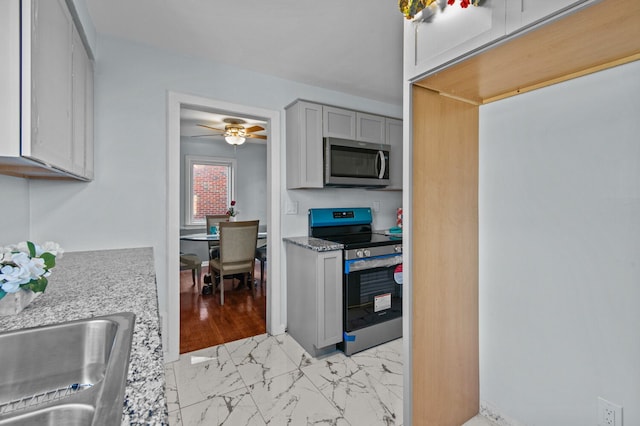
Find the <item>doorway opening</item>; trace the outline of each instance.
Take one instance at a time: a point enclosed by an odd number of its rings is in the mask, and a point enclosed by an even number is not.
[[[165,265],[167,281],[166,286],[166,314],[163,322],[164,342],[166,350],[165,357],[167,361],[177,360],[180,352],[180,269],[179,261],[180,245],[180,226],[182,218],[180,208],[180,174],[181,166],[180,143],[180,112],[183,108],[202,111],[216,112],[265,122],[265,131],[268,136],[266,147],[266,226],[268,233],[267,249],[269,254],[269,285],[265,285],[266,307],[266,332],[274,335],[283,333],[285,329],[283,307],[284,287],[281,281],[282,255],[280,206],[281,202],[281,159],[280,112],[204,98],[191,95],[169,92],[167,107],[167,253]],[[238,210],[243,211],[239,205]]]
[[[267,122],[256,118],[238,115],[231,112],[182,106],[180,112],[180,204],[181,208],[180,235],[181,268],[180,279],[180,354],[266,333],[266,280],[267,226]],[[208,261],[219,254],[219,241],[209,241],[200,239],[206,234],[215,235],[208,227],[209,223],[216,223],[232,210],[235,221],[258,220],[262,237],[257,241],[255,256],[257,260],[251,278],[245,282],[245,276],[225,277],[223,283],[225,290],[225,300],[222,306],[219,283],[208,270]],[[193,269],[193,262],[183,266],[182,258],[201,261],[201,270]]]

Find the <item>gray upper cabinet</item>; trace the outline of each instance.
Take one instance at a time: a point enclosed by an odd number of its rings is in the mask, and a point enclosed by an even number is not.
[[[402,121],[378,115],[300,100],[296,100],[286,107],[286,127],[287,189],[323,188],[323,137],[332,137],[372,143],[384,143],[392,145],[390,161],[392,165],[391,176],[392,183],[388,189],[402,189]],[[399,136],[397,123],[400,123]]]
[[[323,111],[322,106],[314,103],[303,101],[298,101],[286,107],[286,162],[287,168],[286,172],[288,189],[303,188],[323,188],[323,169],[322,117]]]
[[[8,73],[11,80],[18,79],[17,89],[3,87],[0,99],[0,111],[9,111],[11,118],[6,123],[8,130],[3,130],[0,146],[0,172],[17,176],[47,178],[69,177],[84,180],[92,179],[94,160],[87,155],[93,155],[93,71],[91,59],[65,0],[0,0],[0,13],[7,22],[8,26],[0,26],[0,38],[11,41],[12,46],[4,45],[0,50],[0,62],[7,64],[3,73]]]
[[[386,139],[385,118],[380,116],[357,112],[356,115],[356,140],[364,142],[377,143],[389,143]]]
[[[385,118],[385,124],[386,140],[389,145],[391,145],[390,160],[390,185],[383,189],[388,190],[402,190],[403,178],[403,124],[402,120],[389,118]]]
[[[322,133],[323,137],[333,137],[354,140],[356,139],[356,112],[354,111],[328,106],[323,106],[322,109],[323,113],[322,118],[323,118]]]

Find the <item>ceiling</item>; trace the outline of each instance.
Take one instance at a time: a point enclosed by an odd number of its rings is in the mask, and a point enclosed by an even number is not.
[[[86,0],[88,9],[98,33],[114,36],[195,57],[199,57],[307,84],[397,105],[402,104],[402,84],[403,16],[398,9],[397,0],[245,0],[241,2],[228,0]]]

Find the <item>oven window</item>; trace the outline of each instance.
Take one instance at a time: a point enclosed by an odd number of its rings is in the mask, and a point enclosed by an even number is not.
[[[346,331],[352,331],[402,316],[402,285],[398,284],[394,278],[394,274],[399,265],[394,265],[389,267],[367,269],[346,274],[344,294],[345,304],[345,314],[344,323]]]

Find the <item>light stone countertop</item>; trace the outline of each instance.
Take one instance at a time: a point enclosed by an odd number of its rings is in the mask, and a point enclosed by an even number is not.
[[[311,250],[320,252],[342,250],[344,246],[342,244],[329,241],[313,237],[303,236],[299,237],[287,237],[283,238],[283,241],[303,247]]]
[[[46,291],[37,298],[19,314],[0,317],[0,332],[128,311],[136,314],[133,339],[123,409],[122,425],[158,425],[167,424],[168,413],[165,395],[165,384],[163,354],[161,341],[153,253],[151,248],[124,249],[64,253],[52,271]]]

